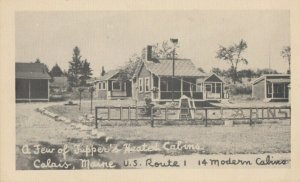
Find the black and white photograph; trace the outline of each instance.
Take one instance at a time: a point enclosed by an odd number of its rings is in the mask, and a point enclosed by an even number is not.
[[[291,163],[291,107],[290,103],[291,83],[291,59],[289,10],[264,11],[260,10],[230,11],[219,11],[132,11],[66,12],[16,12],[15,20],[16,28],[15,96],[16,106],[16,170],[51,170],[177,168],[289,168]]]
[[[297,79],[298,35],[296,5],[300,4],[290,0],[285,6],[278,3],[236,3],[182,3],[177,1],[172,4],[164,2],[160,4],[128,1],[119,3],[107,2],[57,1],[53,3],[46,1],[35,5],[31,3],[0,2],[0,47],[1,133],[0,158],[1,170],[0,181],[76,181],[80,180],[95,181],[158,181],[245,181],[295,181],[299,180],[295,172],[298,167],[297,128],[299,124],[297,115],[299,86]]]

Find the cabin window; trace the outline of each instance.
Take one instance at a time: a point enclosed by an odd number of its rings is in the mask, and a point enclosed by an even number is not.
[[[99,89],[101,90],[105,90],[106,89],[106,85],[105,82],[100,82],[99,85]]]
[[[113,81],[112,84],[112,90],[121,90],[121,85],[119,81]]]
[[[267,92],[268,94],[272,94],[272,84],[267,84]]]
[[[143,92],[143,78],[139,78],[139,92]]]
[[[145,80],[145,92],[149,92],[150,90],[150,81],[149,77],[146,77]]]
[[[206,90],[207,92],[211,92],[212,90],[212,85],[205,85]]]
[[[284,85],[282,84],[274,84],[274,93],[280,94],[278,93],[283,93],[284,87]]]
[[[168,91],[168,84],[166,80],[161,80],[161,87],[160,85],[161,89],[160,87],[161,91]]]
[[[199,92],[203,92],[203,85],[200,83],[199,82],[196,86],[196,91]]]
[[[221,83],[216,83],[216,93],[221,93]]]

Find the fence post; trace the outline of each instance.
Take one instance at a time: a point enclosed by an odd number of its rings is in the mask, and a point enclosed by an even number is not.
[[[291,110],[291,106],[289,106],[289,109],[290,113],[289,111],[290,115],[290,126],[291,124],[291,113],[292,115]]]
[[[154,127],[154,122],[153,111],[153,107],[151,107],[151,127]]]
[[[110,109],[111,109],[109,105],[108,110],[108,121],[110,121]]]
[[[123,110],[121,105],[120,110],[120,120],[122,120],[122,114]]]
[[[98,124],[97,120],[98,120],[97,116],[98,114],[98,110],[96,106],[95,109],[95,128],[97,129],[98,128]]]
[[[207,108],[205,108],[205,127],[207,127],[207,116],[208,118],[207,112]]]
[[[136,113],[135,118],[137,122],[138,120],[138,108],[136,104]]]
[[[252,108],[250,108],[250,119],[249,117],[250,121],[250,126],[252,126]]]
[[[167,106],[165,109],[165,121],[167,121]]]
[[[128,110],[128,119],[130,122],[131,118],[131,109],[129,105]]]

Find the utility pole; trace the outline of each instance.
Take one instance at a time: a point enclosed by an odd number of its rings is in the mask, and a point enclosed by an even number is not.
[[[174,45],[173,50],[172,60],[173,64],[172,71],[172,83],[171,81],[172,89],[172,104],[174,101],[174,86],[175,70],[175,52],[176,44],[178,43],[178,39],[175,39],[171,38],[170,40],[173,44]]]

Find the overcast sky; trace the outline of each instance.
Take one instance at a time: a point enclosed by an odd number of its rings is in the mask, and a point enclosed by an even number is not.
[[[287,61],[280,56],[281,47],[290,45],[290,28],[289,11],[223,11],[220,10],[216,11],[112,11],[90,12],[16,12],[16,62],[30,62],[38,58],[50,68],[57,62],[61,68],[67,70],[68,64],[72,57],[72,50],[76,45],[80,48],[82,57],[90,62],[92,67],[94,76],[98,76],[103,65],[106,71],[117,68],[125,63],[133,53],[141,53],[141,49],[147,45],[173,38],[178,38],[180,47],[177,51],[180,58],[190,58],[197,67],[202,67],[206,72],[210,71],[212,67],[218,67],[222,69],[227,69],[229,65],[215,58],[219,45],[228,46],[243,39],[247,41],[248,47],[244,55],[250,63],[246,66],[242,66],[238,69],[249,68],[255,69],[260,68],[269,68],[269,57],[270,59],[270,67],[281,72],[286,72],[288,66]]]

